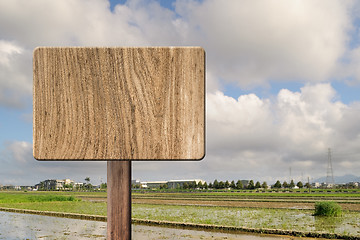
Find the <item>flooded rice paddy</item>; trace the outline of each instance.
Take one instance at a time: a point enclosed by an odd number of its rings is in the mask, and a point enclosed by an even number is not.
[[[351,212],[345,211],[341,217],[317,217],[313,216],[313,211],[308,210],[282,209],[262,209],[240,208],[216,207],[182,206],[151,205],[135,204],[133,208],[133,217],[141,219],[154,219],[166,221],[172,221],[190,223],[195,223],[215,225],[219,225],[265,229],[273,229],[290,230],[304,232],[333,233],[343,235],[357,236],[360,237],[360,212]]]
[[[9,240],[16,239],[106,239],[106,223],[102,222],[45,216],[5,212],[0,212],[0,239],[5,239]],[[205,239],[220,240],[224,239],[231,240],[267,240],[294,239],[294,237],[280,236],[238,234],[204,231],[192,230],[176,228],[170,228],[141,225],[132,225],[132,239],[147,240],[170,239],[198,239],[207,240]]]

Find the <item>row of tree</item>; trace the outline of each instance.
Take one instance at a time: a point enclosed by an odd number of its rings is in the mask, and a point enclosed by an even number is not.
[[[291,182],[289,184],[285,181],[281,184],[279,180],[272,186],[275,188],[293,188],[295,187],[295,184],[293,180],[291,180]],[[308,183],[307,183],[304,185],[300,180],[296,185],[299,188],[304,188],[302,187],[309,188],[312,186]]]
[[[230,182],[229,180],[223,181],[219,181],[216,178],[213,183],[201,182],[196,183],[195,181],[191,182],[186,182],[182,185],[178,184],[176,189],[210,189],[235,189],[239,190],[246,189],[267,189],[269,185],[265,181],[261,183],[258,180],[255,184],[253,180],[248,181],[242,180],[244,181],[238,180],[236,183],[234,180]],[[288,184],[285,180],[282,184],[278,179],[275,184],[270,187],[275,188],[295,188],[296,185],[299,188],[304,188],[302,187],[310,188],[310,183],[303,184],[300,180],[295,186],[295,182],[293,180]],[[168,184],[160,185],[160,189],[168,189]],[[136,188],[137,186],[132,186]],[[138,188],[140,188],[139,184]]]

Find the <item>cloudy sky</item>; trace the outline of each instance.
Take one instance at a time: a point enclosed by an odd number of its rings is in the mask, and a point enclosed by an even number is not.
[[[206,69],[207,93],[206,97],[207,137],[206,157],[201,162],[133,162],[133,177],[142,180],[157,180],[201,178],[207,181],[222,180],[252,179],[272,183],[277,179],[288,180],[290,176],[296,180],[314,179],[326,175],[328,147],[332,150],[334,175],[360,174],[360,2],[343,0],[293,0],[241,0],[205,0],[201,1],[191,0],[164,1],[146,0],[111,1],[105,0],[66,0],[58,1],[36,0],[0,0],[0,184],[32,185],[49,178],[71,178],[79,182],[89,175],[95,185],[106,180],[106,162],[37,162],[32,155],[32,52],[36,46],[202,46],[206,51]]]

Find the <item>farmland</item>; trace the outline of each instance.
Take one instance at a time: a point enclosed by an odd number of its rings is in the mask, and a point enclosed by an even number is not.
[[[297,192],[204,192],[160,192],[154,191],[142,192],[132,192],[132,215],[134,219],[195,224],[203,224],[211,226],[226,226],[238,228],[273,229],[301,232],[314,232],[336,234],[343,236],[360,237],[360,193],[351,191],[345,192],[315,192],[311,193]],[[0,192],[0,207],[74,213],[106,216],[106,192]],[[343,215],[339,217],[313,217],[315,202],[319,201],[333,201],[339,203],[343,210]]]

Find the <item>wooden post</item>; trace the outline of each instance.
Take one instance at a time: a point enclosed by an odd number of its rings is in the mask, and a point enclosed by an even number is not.
[[[110,240],[120,239],[123,240],[131,240],[131,161],[108,161],[107,164],[107,239]]]

